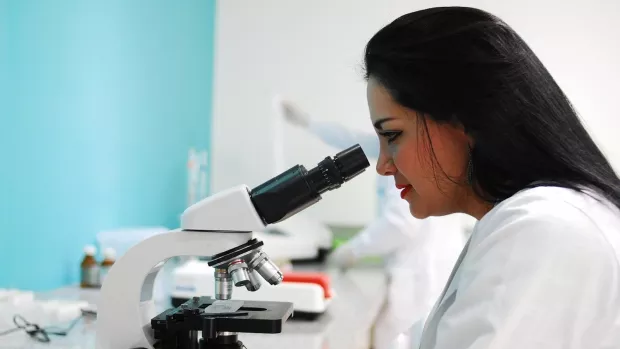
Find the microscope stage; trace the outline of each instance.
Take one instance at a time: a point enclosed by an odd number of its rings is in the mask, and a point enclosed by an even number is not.
[[[151,325],[156,339],[163,340],[171,336],[176,336],[179,332],[202,331],[203,338],[213,338],[220,332],[253,333],[281,333],[282,325],[293,313],[293,303],[281,302],[226,300],[216,300],[209,297],[194,297],[176,308],[168,309],[151,320]]]

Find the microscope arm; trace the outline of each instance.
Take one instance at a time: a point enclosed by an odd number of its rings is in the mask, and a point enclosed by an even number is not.
[[[247,242],[252,236],[251,232],[239,233],[212,233],[175,230],[148,238],[132,248],[117,261],[106,277],[106,281],[102,287],[100,300],[98,304],[97,329],[97,348],[127,348],[151,348],[154,343],[153,335],[150,325],[150,320],[158,314],[152,296],[154,280],[164,260],[177,256],[212,256],[224,250],[230,249]]]
[[[188,208],[182,215],[180,229],[156,235],[139,243],[118,259],[110,270],[102,287],[97,321],[98,331],[97,336],[98,348],[151,348],[154,342],[153,335],[149,321],[158,314],[153,301],[153,285],[156,276],[164,262],[171,257],[180,256],[197,256],[212,257],[220,252],[234,248],[247,242],[252,238],[252,231],[262,230],[265,225],[256,211],[250,197],[250,189],[244,184],[216,194]]]

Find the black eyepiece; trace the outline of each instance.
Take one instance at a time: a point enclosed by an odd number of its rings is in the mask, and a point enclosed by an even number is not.
[[[283,220],[312,205],[321,199],[320,195],[326,191],[335,189],[345,182],[350,180],[366,170],[370,164],[361,147],[357,144],[338,153],[333,158],[327,157],[314,168],[308,171],[302,165],[297,165],[253,189],[250,194],[254,207],[267,225]]]
[[[339,170],[344,181],[348,181],[364,171],[370,164],[365,154],[359,145],[356,145],[342,151],[334,156],[334,161]]]

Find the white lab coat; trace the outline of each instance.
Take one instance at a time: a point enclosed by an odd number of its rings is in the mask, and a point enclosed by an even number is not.
[[[540,187],[521,191],[495,207],[479,221],[440,300],[429,317],[422,338],[421,349],[613,349],[620,348],[620,211],[605,200],[598,201],[589,196],[565,188]]]
[[[357,258],[368,256],[386,256],[386,268],[389,278],[387,302],[376,323],[373,349],[394,348],[397,337],[403,333],[409,334],[410,328],[419,333],[426,317],[437,300],[466,241],[465,229],[467,224],[473,225],[474,220],[464,215],[459,215],[421,220],[415,218],[411,215],[408,203],[400,198],[400,192],[395,186],[393,177],[380,176],[378,183],[378,193],[384,193],[379,202],[381,212],[375,220],[347,243]],[[310,131],[328,144],[341,149],[359,143],[368,158],[378,158],[379,152],[378,137],[374,134],[356,133],[333,123],[314,123],[310,124]]]

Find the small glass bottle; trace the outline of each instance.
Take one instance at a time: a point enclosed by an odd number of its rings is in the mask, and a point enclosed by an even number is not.
[[[81,284],[80,284],[82,288],[93,288],[99,286],[99,265],[95,259],[96,249],[93,245],[87,245],[84,249],[84,257],[81,263]]]
[[[106,248],[104,251],[104,258],[100,266],[100,285],[103,285],[104,280],[109,270],[114,263],[116,258],[116,254],[114,249],[112,248]]]

